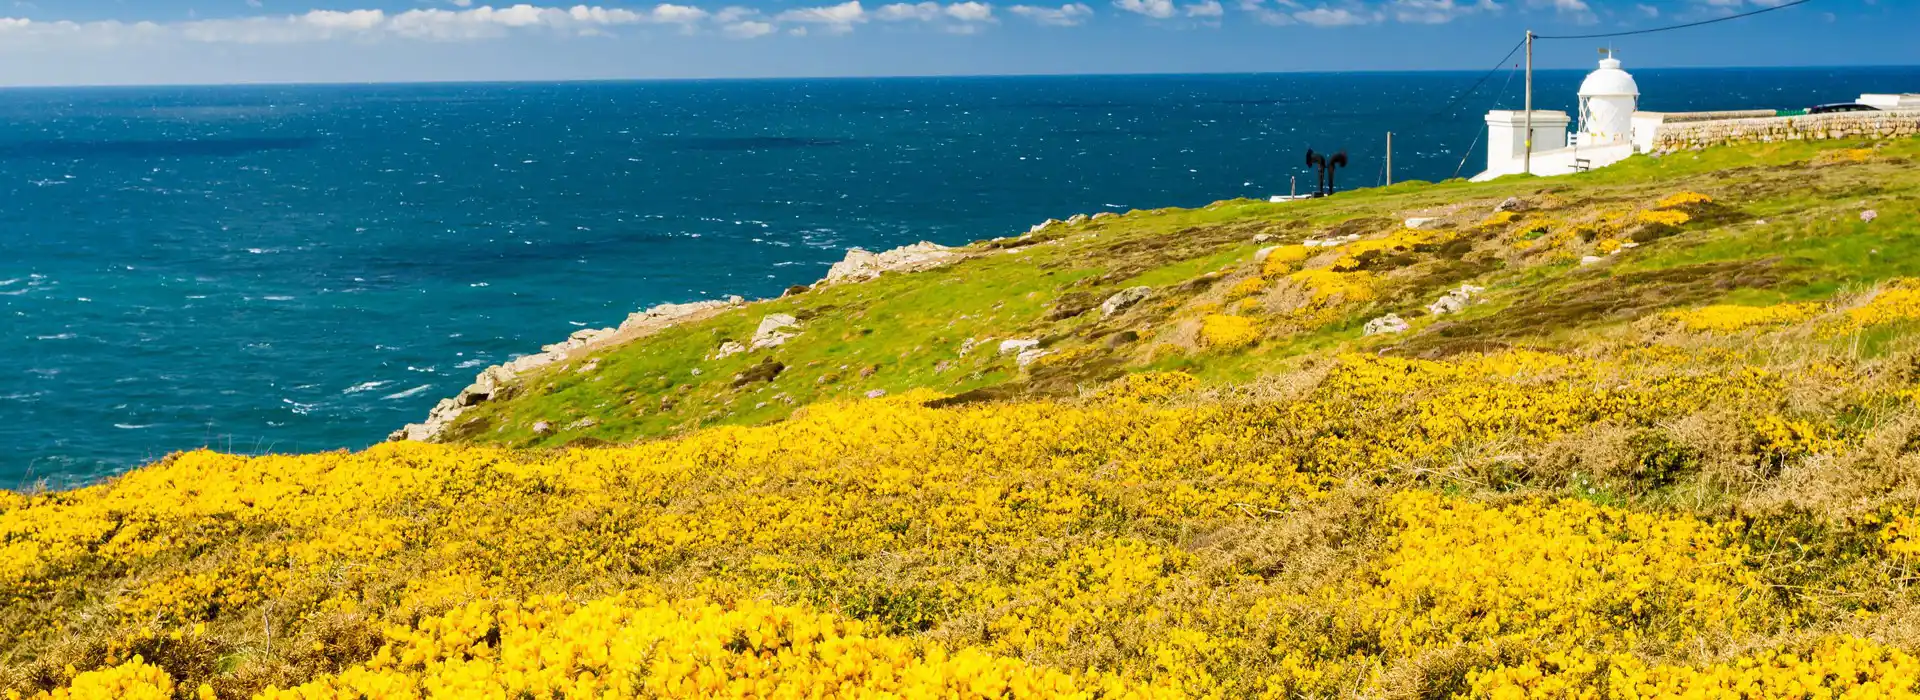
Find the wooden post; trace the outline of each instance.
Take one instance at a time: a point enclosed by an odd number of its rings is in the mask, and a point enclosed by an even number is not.
[[[1386,139],[1385,185],[1391,186],[1393,182],[1392,175],[1392,149],[1393,133],[1387,131]]]
[[[1531,156],[1533,148],[1532,103],[1533,99],[1533,53],[1534,33],[1528,30],[1526,34],[1526,59],[1524,135],[1524,143],[1523,172],[1531,174]]]

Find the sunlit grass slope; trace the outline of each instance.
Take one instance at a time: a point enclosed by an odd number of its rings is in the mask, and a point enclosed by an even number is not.
[[[477,413],[456,444],[391,443],[360,452],[258,457],[188,452],[84,490],[0,494],[0,691],[31,697],[1101,697],[1870,698],[1920,693],[1920,345],[1920,181],[1913,142],[1866,149],[1774,146],[1667,156],[1573,178],[1393,187],[1294,205],[1231,203],[1201,211],[1140,213],[989,248],[951,268],[805,292],[599,353],[594,372],[559,367]],[[805,318],[800,337],[756,356],[704,359],[776,309]],[[989,346],[960,355],[966,339],[1040,338],[1051,354],[1023,368]],[[1107,318],[1095,307],[1114,290],[1153,286],[1149,300]],[[1464,283],[1485,288],[1463,311],[1432,315],[1424,307]],[[787,368],[771,381],[735,384],[731,375],[771,357]],[[1360,325],[1389,312],[1409,322],[1406,333],[1362,336]],[[537,436],[527,422],[591,419],[596,427]],[[1415,213],[1441,221],[1414,231],[1401,222]],[[1330,249],[1301,241],[1360,234]]]
[[[1432,358],[1471,349],[1566,346],[1664,308],[1730,302],[1747,304],[1819,299],[1895,277],[1920,275],[1920,244],[1915,238],[1920,145],[1907,140],[1863,148],[1793,143],[1643,158],[1591,173],[1555,179],[1511,178],[1493,183],[1406,183],[1295,204],[1228,201],[1202,209],[1141,212],[968,247],[974,257],[947,268],[819,289],[746,308],[558,364],[509,390],[507,399],[470,409],[448,434],[451,441],[522,446],[617,443],[721,424],[763,424],[816,401],[925,387],[970,398],[1077,395],[1131,371],[1178,368],[1215,385],[1247,380],[1342,347]],[[722,343],[748,341],[763,317],[775,312],[800,318],[800,334],[776,349],[715,358]],[[1486,288],[1478,304],[1442,319],[1425,308],[1462,283]],[[1005,339],[1037,339],[1052,356],[1025,369],[995,347]],[[1363,323],[1388,312],[1410,321],[1411,333],[1362,340]],[[1114,293],[1141,285],[1152,289],[1148,299],[1110,318],[1098,306]],[[1299,243],[1347,236],[1360,239],[1340,247],[1304,247]],[[1403,228],[1414,217],[1433,219],[1418,231]],[[1493,211],[1508,198],[1518,198],[1514,212]],[[1606,264],[1581,266],[1585,256],[1603,257]],[[1254,253],[1277,246],[1263,262]]]

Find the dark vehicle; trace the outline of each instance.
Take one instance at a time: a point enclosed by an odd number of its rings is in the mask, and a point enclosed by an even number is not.
[[[1807,114],[1820,114],[1850,112],[1879,111],[1877,107],[1856,103],[1836,103],[1813,106],[1807,110]]]

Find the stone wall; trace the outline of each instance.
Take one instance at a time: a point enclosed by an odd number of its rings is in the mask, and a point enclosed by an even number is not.
[[[1653,151],[1664,151],[1742,143],[1762,143],[1782,141],[1855,138],[1868,139],[1903,138],[1920,136],[1920,110],[1854,112],[1786,117],[1731,119],[1660,124],[1653,142]]]
[[[1670,112],[1658,113],[1663,119],[1665,123],[1690,122],[1752,118],[1770,118],[1776,116],[1776,110],[1768,109],[1764,110],[1733,110],[1690,112]]]

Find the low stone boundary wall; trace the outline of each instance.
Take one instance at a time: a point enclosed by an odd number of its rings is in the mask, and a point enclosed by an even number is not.
[[[1769,118],[1777,116],[1777,111],[1769,109],[1759,110],[1733,110],[1690,112],[1671,112],[1659,113],[1663,119],[1663,123],[1692,122],[1752,118]]]
[[[1920,136],[1920,110],[1850,112],[1816,115],[1663,123],[1658,127],[1653,143],[1653,150],[1662,151],[1745,143],[1763,143],[1781,141],[1857,138],[1882,139]]]

